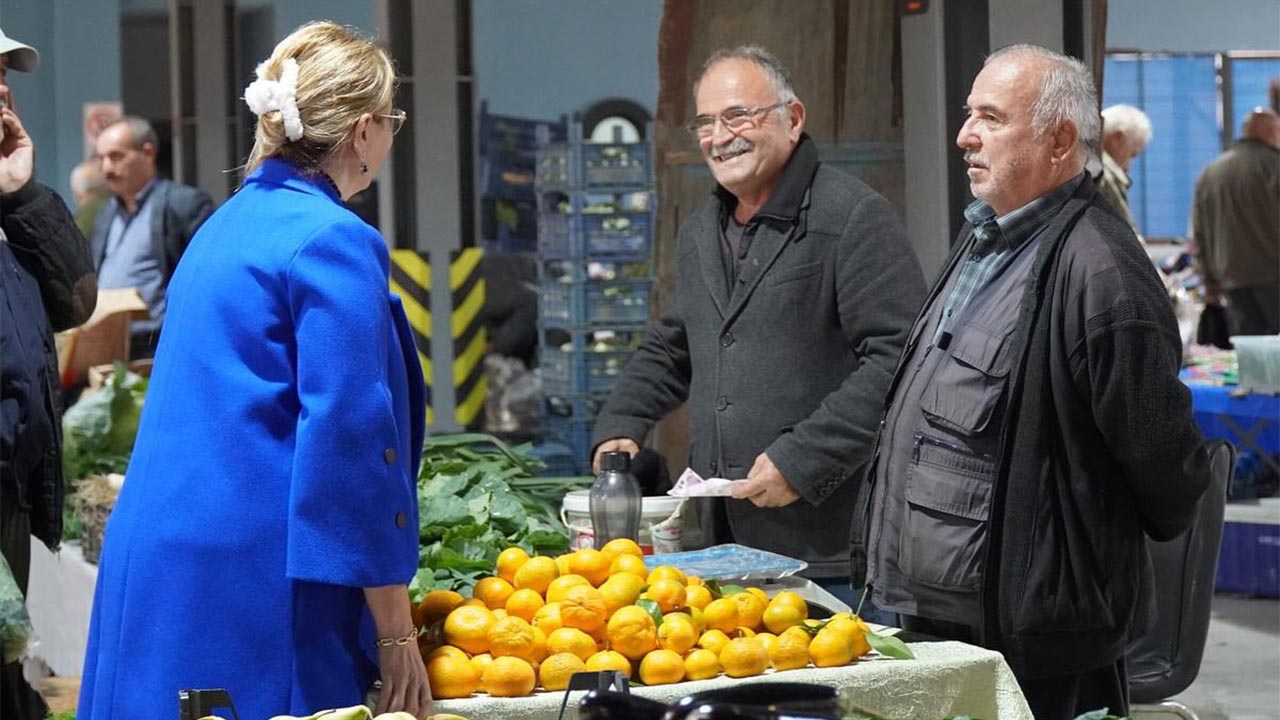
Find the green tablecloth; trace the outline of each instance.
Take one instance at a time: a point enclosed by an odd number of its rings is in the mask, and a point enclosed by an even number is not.
[[[862,712],[891,720],[937,720],[956,715],[967,715],[992,720],[1029,720],[1033,717],[1013,675],[1000,653],[957,642],[910,643],[916,660],[893,660],[874,654],[848,666],[836,668],[809,668],[778,673],[770,672],[754,678],[734,679],[723,676],[710,680],[651,687],[632,687],[633,694],[668,703],[694,692],[750,682],[788,681],[828,685],[845,690]],[[452,712],[476,720],[556,720],[563,693],[553,691],[524,698],[491,698],[480,693],[467,700],[437,700],[434,712]],[[574,693],[571,703],[582,693]]]

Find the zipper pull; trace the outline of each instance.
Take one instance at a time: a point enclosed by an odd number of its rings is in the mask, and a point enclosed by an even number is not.
[[[912,456],[913,463],[918,464],[920,460],[921,450],[922,444],[923,446],[924,437],[923,433],[917,432],[914,437],[914,442]]]

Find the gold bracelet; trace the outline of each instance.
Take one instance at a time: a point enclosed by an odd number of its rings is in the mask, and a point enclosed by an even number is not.
[[[376,645],[379,647],[402,646],[414,641],[419,635],[419,629],[415,627],[408,634],[401,637],[384,637],[376,639]]]

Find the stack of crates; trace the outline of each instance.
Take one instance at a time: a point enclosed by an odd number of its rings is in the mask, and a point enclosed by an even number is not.
[[[549,142],[565,142],[568,122],[565,116],[555,122],[490,114],[486,103],[482,103],[478,127],[478,182],[480,189],[480,237],[485,251],[503,253],[532,252],[536,250],[537,206],[535,191],[536,148]]]
[[[581,126],[575,119],[568,142],[539,147],[535,182],[538,199],[538,232],[540,368],[544,397],[542,422],[544,438],[570,447],[579,472],[589,472],[588,456],[594,416],[608,396],[622,368],[642,338],[649,321],[649,307],[654,284],[652,259],[655,216],[651,143],[593,143],[582,141]]]

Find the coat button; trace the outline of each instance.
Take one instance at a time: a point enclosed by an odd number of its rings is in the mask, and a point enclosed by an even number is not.
[[[714,460],[710,462],[709,467],[710,472],[714,474],[718,472],[718,463]]]
[[[404,512],[398,512],[395,517],[395,521],[397,528],[404,528],[406,524],[407,520],[406,516]]]
[[[729,406],[729,402],[727,398],[722,395],[717,400],[716,410],[723,411]]]
[[[731,332],[726,332],[721,335],[720,340],[720,345],[725,348],[731,346],[734,342],[735,338]]]
[[[389,447],[384,450],[384,459],[387,464],[393,464],[396,460],[397,455],[395,449]]]

